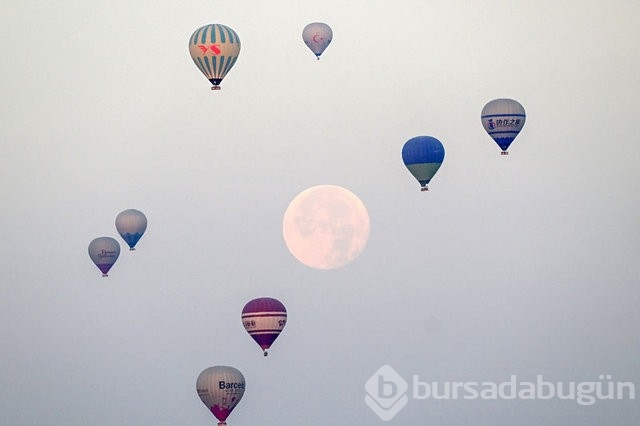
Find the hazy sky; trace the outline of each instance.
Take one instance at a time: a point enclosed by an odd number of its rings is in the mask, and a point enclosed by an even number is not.
[[[0,228],[4,240],[0,250],[0,425],[139,426],[211,425],[216,423],[195,392],[199,372],[212,365],[232,365],[244,373],[247,385],[245,396],[229,419],[229,425],[385,425],[364,402],[366,381],[385,363],[407,380],[443,381],[534,381],[539,374],[554,382],[597,381],[600,374],[640,386],[639,196],[640,160],[640,4],[636,1],[336,1],[87,1],[6,0],[0,14],[1,79]],[[302,190],[317,184],[340,185],[356,194],[367,207],[372,225],[369,243],[357,261],[341,269],[321,272],[302,265],[288,252],[282,236],[282,219],[288,203]],[[614,400],[583,407],[574,401],[411,400],[389,425],[638,425],[639,401]],[[243,41],[239,60],[215,93],[188,56],[187,41],[193,30],[210,22],[232,27]],[[135,253],[124,249],[108,278],[102,278],[86,252],[90,240],[103,235],[116,237],[115,215],[130,207],[145,212],[150,224]],[[259,296],[276,297],[286,305],[290,320],[266,359],[242,326],[239,314],[246,301]],[[527,123],[505,159],[481,126],[480,111],[487,101],[501,97],[516,98],[527,110]],[[435,135],[447,149],[444,163],[425,194],[404,166],[400,152],[405,141],[416,135]],[[302,27],[317,20],[333,27],[334,40],[318,62],[301,40]]]

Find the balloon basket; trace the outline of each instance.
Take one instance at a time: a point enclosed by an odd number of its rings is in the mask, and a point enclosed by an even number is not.
[[[502,150],[501,155],[506,156],[504,155],[509,155],[508,151],[503,151]]]
[[[219,421],[218,426],[227,426],[227,423],[225,422],[220,422]]]
[[[215,85],[211,87],[211,90],[221,90],[221,87],[217,85]]]
[[[268,352],[266,351],[264,351],[263,356],[266,357],[268,356]]]
[[[108,277],[108,274],[107,273],[103,273],[102,276],[103,277]]]
[[[132,247],[128,250],[133,251],[136,249],[133,247]]]
[[[428,187],[424,186],[426,187],[422,187],[421,190],[422,191],[428,191]]]

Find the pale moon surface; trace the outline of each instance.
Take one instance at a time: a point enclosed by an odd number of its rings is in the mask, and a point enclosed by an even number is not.
[[[333,185],[318,185],[304,190],[293,199],[286,210],[283,221],[283,232],[285,243],[294,257],[307,266],[318,269],[334,269],[347,265],[361,254],[367,243],[370,229],[370,222],[367,209],[359,198],[347,189]]]

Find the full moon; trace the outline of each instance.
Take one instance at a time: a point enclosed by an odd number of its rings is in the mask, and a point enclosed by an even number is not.
[[[369,215],[364,205],[358,197],[351,192],[339,186],[329,185],[321,185],[307,188],[293,199],[286,210],[283,221],[283,234],[286,245],[293,256],[299,261],[309,267],[324,270],[335,269],[346,265],[358,257],[366,245],[368,239],[370,227]]]

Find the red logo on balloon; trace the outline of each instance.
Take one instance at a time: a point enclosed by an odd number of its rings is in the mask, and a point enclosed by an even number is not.
[[[218,44],[213,44],[209,46],[202,45],[198,45],[199,49],[201,50],[203,54],[206,54],[208,50],[212,50],[210,51],[215,55],[219,55],[221,52],[220,48]]]

